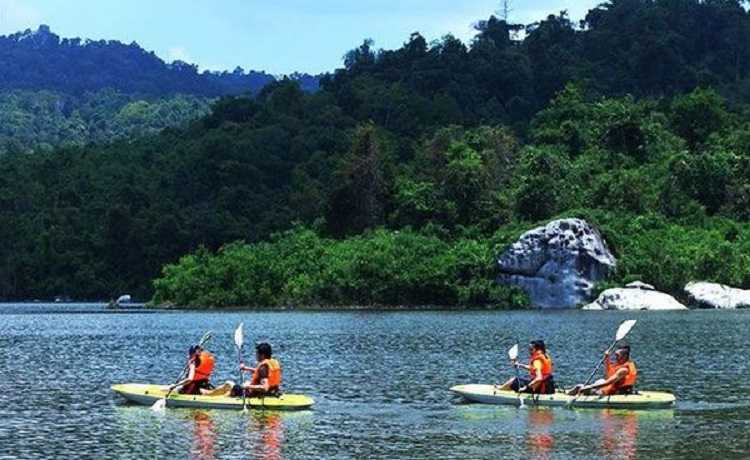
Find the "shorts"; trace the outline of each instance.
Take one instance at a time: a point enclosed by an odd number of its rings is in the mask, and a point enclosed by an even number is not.
[[[513,380],[511,384],[511,390],[518,392],[520,387],[528,387],[529,384],[531,380],[527,378],[520,377]],[[544,383],[542,387],[542,391],[539,392],[539,394],[553,394],[556,390],[554,380],[551,376]],[[532,391],[528,388],[523,393],[532,393]]]

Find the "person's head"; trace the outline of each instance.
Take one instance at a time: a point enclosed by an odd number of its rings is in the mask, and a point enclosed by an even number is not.
[[[200,354],[203,350],[203,348],[199,345],[194,345],[189,348],[189,355],[190,357],[194,357]]]
[[[266,359],[270,359],[272,356],[272,348],[270,344],[266,342],[261,342],[256,345],[256,356],[258,361]]]
[[[532,353],[538,351],[539,351],[546,354],[546,346],[544,341],[542,340],[535,340],[530,342],[529,347],[529,348]]]
[[[630,345],[624,345],[619,347],[615,350],[614,355],[615,360],[619,363],[623,363],[627,362],[630,358]]]

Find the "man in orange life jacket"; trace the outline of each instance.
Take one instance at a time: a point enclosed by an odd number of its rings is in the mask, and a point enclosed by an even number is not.
[[[256,345],[256,356],[257,364],[255,368],[245,366],[244,363],[240,363],[240,370],[253,373],[250,381],[244,383],[243,387],[247,396],[253,396],[274,395],[279,393],[282,380],[282,370],[279,362],[272,357],[272,349],[270,344],[264,342]]]
[[[196,344],[189,349],[189,363],[188,372],[186,378],[170,387],[170,391],[179,387],[179,393],[196,395],[208,393],[212,388],[209,380],[215,366],[215,359],[213,355]]]
[[[546,346],[543,340],[535,340],[530,343],[529,350],[531,355],[528,365],[522,364],[513,360],[512,364],[516,367],[527,369],[531,378],[512,378],[502,385],[497,388],[500,390],[511,390],[519,392],[542,394],[551,394],[555,392],[555,388],[553,376],[554,369],[552,360],[546,350]]]
[[[574,394],[582,393],[587,394],[595,393],[601,395],[632,394],[637,381],[637,369],[634,362],[630,358],[630,348],[627,344],[617,349],[614,354],[615,362],[611,362],[608,351],[604,355],[604,368],[605,378],[601,379],[590,385],[585,386],[581,385],[577,385],[570,393]]]

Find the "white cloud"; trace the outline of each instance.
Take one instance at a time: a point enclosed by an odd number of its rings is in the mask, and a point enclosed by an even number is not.
[[[41,15],[36,9],[28,5],[27,1],[21,0],[0,0],[0,34],[7,34],[28,29],[35,29],[41,23]]]
[[[178,47],[172,47],[168,49],[166,59],[169,63],[177,60],[189,63],[194,63],[191,57],[184,47],[176,46]]]

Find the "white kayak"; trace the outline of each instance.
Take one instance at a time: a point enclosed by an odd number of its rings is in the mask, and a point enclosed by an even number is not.
[[[522,401],[525,406],[564,406],[586,408],[639,409],[659,409],[670,408],[674,406],[676,399],[674,395],[666,392],[648,391],[639,391],[635,394],[603,396],[597,395],[583,395],[576,397],[567,395],[564,391],[560,390],[553,394],[538,395],[504,390],[498,390],[496,386],[484,384],[456,385],[449,390],[470,401],[478,403],[500,405],[521,405]]]

